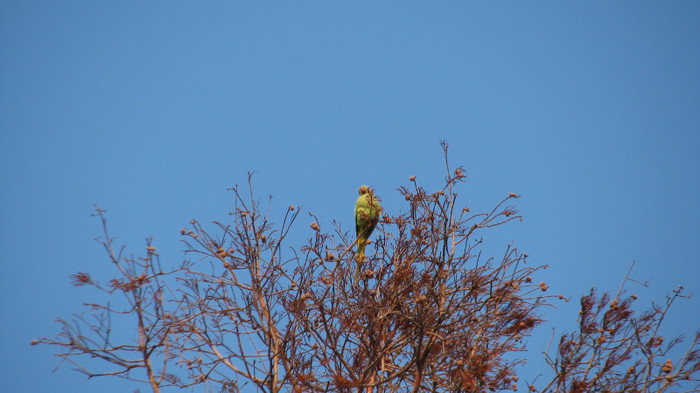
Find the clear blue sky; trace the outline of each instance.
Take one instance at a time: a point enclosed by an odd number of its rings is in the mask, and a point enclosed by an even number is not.
[[[97,220],[90,217],[95,203],[107,210],[113,234],[134,252],[141,252],[145,236],[152,234],[166,266],[183,261],[178,231],[192,218],[225,220],[233,199],[225,188],[245,183],[247,171],[258,171],[254,181],[260,198],[273,194],[273,211],[294,203],[319,216],[323,226],[336,219],[350,229],[353,203],[360,183],[375,186],[390,214],[405,208],[396,188],[414,174],[427,186],[436,186],[444,175],[439,140],[450,142],[452,163],[465,165],[470,177],[460,193],[463,205],[485,210],[510,192],[523,194],[517,202],[525,221],[494,231],[488,246],[499,252],[511,241],[530,254],[532,263],[552,266],[535,279],[547,280],[553,292],[576,298],[593,286],[615,292],[632,260],[636,261],[635,279],[650,281],[650,288],[630,287],[640,298],[637,306],[647,306],[680,284],[696,296],[678,304],[668,317],[668,334],[692,334],[700,325],[700,16],[700,2],[328,2],[191,2],[1,1],[0,6],[0,210],[0,391],[124,392],[139,386],[112,379],[88,380],[67,366],[54,373],[53,347],[30,347],[30,339],[57,334],[54,317],[70,317],[93,292],[70,286],[68,275],[85,270],[104,280],[111,273],[100,246],[92,240],[100,234]],[[574,326],[577,300],[546,313],[551,322],[530,340],[530,375],[542,368],[540,353],[554,324],[558,332]],[[304,215],[299,222],[300,239],[311,221]]]

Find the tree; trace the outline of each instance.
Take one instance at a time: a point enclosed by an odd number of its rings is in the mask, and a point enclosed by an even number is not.
[[[532,278],[542,266],[530,266],[527,255],[509,244],[500,258],[484,257],[481,233],[521,217],[508,203],[519,196],[511,193],[488,212],[474,213],[457,205],[457,187],[466,177],[462,167],[451,170],[447,158],[447,144],[443,143],[447,174],[442,189],[429,193],[411,176],[411,186],[398,188],[408,204],[408,212],[398,215],[384,214],[374,233],[374,245],[364,259],[356,281],[356,239],[337,222],[331,232],[323,232],[316,216],[311,226],[312,235],[302,247],[289,246],[287,239],[301,212],[289,205],[279,228],[271,223],[269,209],[255,199],[250,175],[247,193],[239,187],[232,188],[236,203],[228,223],[214,222],[211,229],[194,220],[181,232],[189,255],[199,257],[169,271],[162,269],[151,239],[147,239],[146,257],[125,257],[123,250],[115,252],[100,208],[96,214],[104,224],[103,246],[119,274],[104,288],[83,272],[73,276],[75,286],[90,285],[112,296],[123,295],[128,306],[119,310],[108,304],[92,304],[88,317],[77,316],[70,322],[61,319],[62,331],[56,338],[34,341],[60,347],[58,356],[72,363],[89,376],[110,375],[145,381],[155,393],[167,386],[190,387],[204,384],[208,390],[235,392],[250,388],[270,392],[300,392],[313,391],[364,392],[427,391],[480,392],[517,390],[519,380],[517,374],[525,339],[541,321],[540,310],[558,296],[545,294],[549,286]],[[682,360],[658,364],[666,352],[659,349],[657,331],[669,306],[632,318],[631,299],[597,298],[594,292],[582,298],[581,331],[563,336],[553,358],[547,358],[555,376],[541,388],[526,384],[531,391],[552,392],[612,391],[663,391],[684,380],[697,381],[699,368],[697,335]],[[134,345],[114,342],[110,320],[118,316],[135,319]],[[96,357],[112,367],[109,371],[94,371],[83,364],[84,357]],[[616,369],[631,362],[632,366],[623,373]]]

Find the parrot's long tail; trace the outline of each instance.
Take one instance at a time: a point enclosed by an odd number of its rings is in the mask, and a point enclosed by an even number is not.
[[[361,265],[365,257],[365,249],[367,240],[361,237],[358,240],[357,252],[356,256],[357,262],[355,275],[354,280],[355,284],[357,284],[360,275],[361,269]]]

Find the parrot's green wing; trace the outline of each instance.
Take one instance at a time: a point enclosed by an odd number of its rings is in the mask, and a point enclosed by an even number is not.
[[[358,264],[355,279],[357,281],[360,269],[360,264],[364,259],[364,253],[367,242],[367,240],[375,228],[380,216],[381,207],[377,198],[369,187],[362,185],[359,189],[359,196],[356,202],[355,209],[355,216],[357,243],[357,258]]]

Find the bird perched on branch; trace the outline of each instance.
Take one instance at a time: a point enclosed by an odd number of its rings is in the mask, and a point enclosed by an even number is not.
[[[357,243],[357,268],[355,276],[356,283],[360,272],[361,264],[365,256],[364,254],[367,241],[376,226],[380,216],[381,206],[378,199],[370,187],[364,185],[359,188],[359,196],[356,202],[354,213],[355,215]]]

